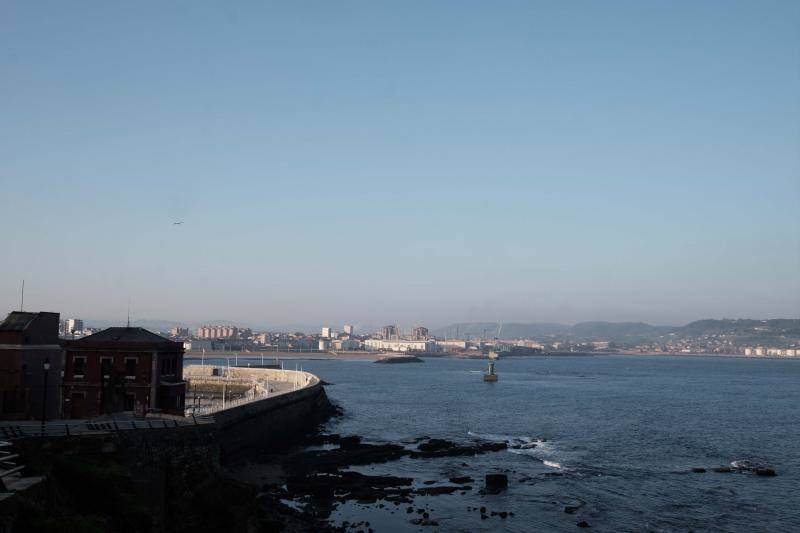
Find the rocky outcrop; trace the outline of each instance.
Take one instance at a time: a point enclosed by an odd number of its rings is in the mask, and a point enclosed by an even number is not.
[[[509,445],[505,442],[489,442],[472,444],[460,445],[448,440],[440,439],[430,439],[426,442],[420,443],[417,447],[418,452],[412,452],[410,457],[422,457],[426,458],[437,457],[460,456],[468,456],[507,449]]]

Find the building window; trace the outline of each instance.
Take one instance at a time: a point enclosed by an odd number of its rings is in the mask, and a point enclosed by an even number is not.
[[[126,393],[124,401],[124,410],[127,411],[133,411],[135,408],[135,394],[133,393]]]
[[[113,368],[113,357],[101,357],[100,360],[101,377],[110,376]]]
[[[175,358],[165,358],[161,360],[161,375],[172,375],[176,374],[177,366]]]
[[[73,378],[83,378],[85,373],[86,361],[86,357],[82,356],[78,356],[73,358]]]
[[[137,358],[133,357],[125,358],[125,372],[126,378],[131,380],[135,379],[136,375],[137,365]]]

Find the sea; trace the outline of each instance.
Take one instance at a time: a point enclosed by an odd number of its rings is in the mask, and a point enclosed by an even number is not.
[[[437,526],[424,526],[411,522],[419,517],[393,505],[342,503],[329,515],[332,523],[369,522],[374,531],[576,531],[580,521],[592,531],[719,532],[800,531],[800,360],[680,356],[602,356],[502,358],[496,364],[499,382],[482,381],[486,360],[426,357],[423,363],[377,364],[368,361],[310,360],[285,362],[288,369],[297,364],[328,382],[327,394],[345,413],[327,424],[326,431],[343,435],[361,435],[365,441],[411,443],[422,435],[462,442],[505,441],[522,447],[468,457],[402,460],[353,469],[366,473],[413,477],[417,486],[445,485],[450,476],[469,476],[475,479],[470,492],[418,497],[413,508],[424,508]],[[509,488],[496,494],[482,492],[485,473],[507,473]],[[739,466],[774,468],[776,477],[761,477]],[[734,471],[722,474],[711,469],[730,465]],[[491,511],[513,513],[502,518]],[[692,468],[706,468],[704,473],[692,472]]]

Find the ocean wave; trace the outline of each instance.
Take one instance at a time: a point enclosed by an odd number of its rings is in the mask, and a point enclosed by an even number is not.
[[[509,446],[508,451],[518,455],[525,455],[541,461],[544,465],[553,468],[562,470],[564,468],[561,463],[553,460],[556,450],[549,440],[527,436],[514,436],[501,434],[479,433],[468,431],[468,436],[479,439],[496,442],[506,442]]]

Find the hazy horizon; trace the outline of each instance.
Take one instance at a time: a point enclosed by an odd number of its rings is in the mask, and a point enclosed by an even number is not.
[[[678,326],[702,318],[797,318],[800,310],[800,43],[798,2],[650,4],[615,2],[567,6],[559,2],[513,3],[448,2],[268,4],[137,4],[4,2],[0,7],[0,221],[5,229],[0,274],[0,313],[19,308],[21,279],[26,279],[25,309],[59,311],[63,316],[125,321],[130,298],[133,317],[198,322],[214,317],[247,324],[421,323],[435,327],[456,322],[541,322],[626,321]]]

